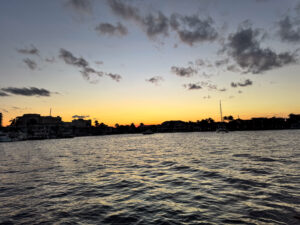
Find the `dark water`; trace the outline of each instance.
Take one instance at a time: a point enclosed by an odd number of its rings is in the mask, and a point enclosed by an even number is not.
[[[190,133],[156,134],[148,136],[138,135],[128,135],[89,137],[70,139],[0,143],[0,224],[159,224],[300,224],[300,129],[289,131],[233,132],[227,134],[205,133]]]

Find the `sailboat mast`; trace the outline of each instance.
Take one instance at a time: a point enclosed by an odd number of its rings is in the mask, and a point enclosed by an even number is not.
[[[221,122],[223,122],[222,110],[221,101],[220,99],[220,110]]]

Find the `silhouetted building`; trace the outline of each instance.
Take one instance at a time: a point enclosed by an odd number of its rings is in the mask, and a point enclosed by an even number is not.
[[[61,117],[43,116],[39,114],[25,114],[22,116],[18,117],[12,122],[12,126],[17,130],[23,133],[25,139],[41,139],[52,138],[63,137],[63,135],[60,131],[63,124]]]
[[[74,120],[73,119],[71,123],[73,128],[73,132],[75,136],[84,136],[91,135],[92,131],[91,122],[91,120],[77,119]]]
[[[84,128],[91,127],[91,120],[77,119],[76,120],[72,120],[72,126],[79,128]]]

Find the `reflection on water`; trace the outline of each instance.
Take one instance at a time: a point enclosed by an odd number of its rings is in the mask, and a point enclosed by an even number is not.
[[[37,224],[41,223],[74,224],[300,224],[300,179],[300,130],[286,131],[232,132],[227,134],[205,133],[185,133],[157,134],[149,136],[137,135],[125,135],[90,137],[70,139],[16,142],[12,143],[0,143],[0,224]]]

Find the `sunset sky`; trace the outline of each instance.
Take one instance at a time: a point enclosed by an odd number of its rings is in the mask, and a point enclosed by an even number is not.
[[[0,112],[2,112],[4,125],[8,125],[12,118],[28,113],[48,115],[51,107],[53,116],[61,116],[64,121],[70,121],[74,118],[82,117],[103,122],[109,125],[134,123],[157,124],[167,120],[195,121],[210,117],[219,120],[219,101],[222,100],[224,114],[242,118],[279,116],[286,117],[290,113],[300,113],[300,0],[163,0],[2,0],[0,10]]]

